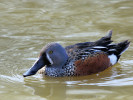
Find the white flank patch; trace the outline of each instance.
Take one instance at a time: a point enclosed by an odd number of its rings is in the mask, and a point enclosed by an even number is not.
[[[111,55],[109,55],[108,58],[109,58],[112,65],[114,65],[117,61],[117,56],[113,54]]]
[[[52,60],[47,53],[46,54],[47,58],[51,64],[52,66],[53,62]]]

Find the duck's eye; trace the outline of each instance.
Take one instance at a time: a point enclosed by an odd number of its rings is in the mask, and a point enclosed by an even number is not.
[[[49,51],[49,54],[52,54],[53,52],[54,51]]]

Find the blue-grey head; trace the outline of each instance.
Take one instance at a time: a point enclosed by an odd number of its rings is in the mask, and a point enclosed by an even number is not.
[[[60,44],[56,43],[51,43],[47,45],[41,50],[41,51],[40,55],[38,59],[34,64],[28,71],[23,74],[24,77],[29,76],[36,74],[38,70],[45,66],[51,68],[59,68],[63,67],[63,66],[66,62],[68,58],[68,56],[66,52],[65,48],[63,48]]]

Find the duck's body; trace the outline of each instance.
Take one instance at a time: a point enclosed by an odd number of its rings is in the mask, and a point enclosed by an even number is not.
[[[93,42],[90,42],[80,43],[63,48],[60,44],[56,43],[51,43],[44,47],[41,52],[38,60],[33,66],[33,67],[28,70],[23,76],[28,76],[33,75],[40,69],[45,66],[45,69],[44,74],[48,76],[58,77],[65,76],[75,76],[88,75],[100,72],[117,63],[121,55],[128,47],[130,42],[127,41],[127,40],[120,43],[115,44],[111,44],[112,40],[111,39],[112,31],[110,31],[108,35],[104,37],[103,37],[97,41]]]

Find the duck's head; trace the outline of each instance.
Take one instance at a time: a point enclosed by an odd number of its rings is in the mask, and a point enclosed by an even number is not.
[[[59,68],[63,66],[68,58],[68,56],[66,52],[65,48],[63,48],[60,44],[56,43],[51,43],[47,45],[41,50],[40,55],[38,59],[34,64],[28,71],[23,74],[24,77],[30,76],[36,74],[38,70],[45,66],[46,64],[46,67],[52,67]]]

